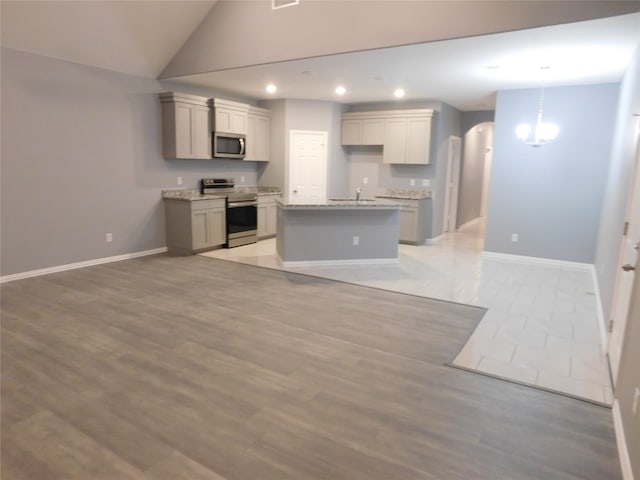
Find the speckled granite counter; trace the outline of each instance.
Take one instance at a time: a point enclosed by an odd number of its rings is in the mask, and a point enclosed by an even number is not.
[[[354,200],[344,199],[334,200],[314,201],[294,199],[284,198],[286,199],[278,198],[276,201],[280,208],[287,209],[325,210],[356,210],[364,209],[391,210],[398,209],[403,206],[401,202],[378,201],[374,199]]]
[[[201,194],[198,189],[185,189],[175,190],[162,190],[162,198],[167,199],[189,201],[205,200],[210,199],[225,198],[225,194]],[[258,196],[273,195],[281,195],[281,190],[277,187],[237,187],[234,191],[252,193],[257,193]]]
[[[172,200],[193,201],[201,200],[227,198],[223,195],[209,194],[201,194],[199,190],[193,189],[189,189],[185,190],[162,190],[162,199]]]
[[[397,190],[393,190],[389,189],[386,193],[380,195],[376,195],[375,198],[402,199],[411,200],[415,200],[430,199],[432,195],[432,192],[428,190],[407,190],[403,189]]]

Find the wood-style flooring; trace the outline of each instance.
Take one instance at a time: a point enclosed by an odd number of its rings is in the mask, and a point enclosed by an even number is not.
[[[174,257],[157,255],[2,284],[2,480],[145,479],[346,479],[350,480],[473,479],[621,479],[610,409],[538,390],[447,367],[485,311],[481,309],[328,280],[201,257]]]

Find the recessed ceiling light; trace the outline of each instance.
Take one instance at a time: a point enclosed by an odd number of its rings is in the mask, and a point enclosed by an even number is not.
[[[266,86],[266,91],[269,93],[274,93],[277,91],[277,87],[273,84],[270,84]]]
[[[401,88],[399,88],[394,91],[394,96],[398,98],[400,98],[404,96],[405,95],[405,91]]]
[[[339,86],[335,88],[335,93],[339,95],[344,95],[346,92],[346,88],[343,86]]]

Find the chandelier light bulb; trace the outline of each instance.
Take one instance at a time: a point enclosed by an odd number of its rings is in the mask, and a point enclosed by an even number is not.
[[[526,144],[535,147],[539,147],[556,138],[559,132],[559,127],[555,124],[542,122],[544,90],[541,91],[539,106],[535,127],[528,124],[519,124],[516,128],[516,137]],[[530,139],[530,136],[533,131],[533,139]]]
[[[519,124],[516,128],[516,134],[517,138],[523,141],[528,137],[531,131],[531,126],[527,124]]]

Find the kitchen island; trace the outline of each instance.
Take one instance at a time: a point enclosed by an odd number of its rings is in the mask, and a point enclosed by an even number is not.
[[[293,199],[275,199],[278,206],[276,245],[277,253],[284,266],[299,266],[323,264],[365,264],[398,263],[399,224],[401,203],[371,199],[365,200],[349,200],[305,201]]]

